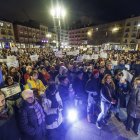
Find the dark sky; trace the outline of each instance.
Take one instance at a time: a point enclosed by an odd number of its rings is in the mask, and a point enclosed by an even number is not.
[[[63,0],[64,5],[67,9],[67,19],[66,21],[71,24],[75,21],[80,19],[86,23],[90,22],[95,24],[108,22],[116,20],[118,20],[129,17],[132,15],[136,15],[136,16],[140,15],[140,0]],[[56,0],[0,0],[0,17],[6,18],[10,20],[16,20],[23,21],[31,19],[47,23],[51,26],[52,21],[49,12],[51,4]]]

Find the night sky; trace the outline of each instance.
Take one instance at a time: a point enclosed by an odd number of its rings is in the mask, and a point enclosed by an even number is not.
[[[86,24],[89,23],[99,24],[113,21],[117,20],[121,20],[121,19],[130,17],[132,15],[139,16],[140,14],[140,0],[63,0],[64,5],[67,9],[68,14],[66,19],[67,23],[71,24],[78,20],[82,20],[81,21]],[[0,17],[3,18],[13,21],[15,20],[22,21],[26,21],[30,19],[45,23],[48,23],[48,25],[52,25],[52,19],[49,12],[51,5],[56,0],[0,0]]]

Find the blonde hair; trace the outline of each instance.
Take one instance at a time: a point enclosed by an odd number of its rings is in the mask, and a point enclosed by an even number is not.
[[[113,78],[112,77],[110,74],[106,74],[102,80],[102,83],[104,86],[107,80],[107,77],[111,76],[109,77]],[[110,84],[115,90],[115,85],[113,81],[112,79]]]

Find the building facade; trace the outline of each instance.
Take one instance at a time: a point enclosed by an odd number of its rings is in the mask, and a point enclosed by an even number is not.
[[[63,46],[64,47],[69,45],[69,39],[68,30],[61,29],[60,34],[60,38],[61,46]]]
[[[41,25],[40,26],[39,28],[28,27],[23,25],[16,25],[14,26],[15,36],[16,42],[21,43],[31,44],[32,43],[45,42],[47,39],[46,35],[48,30],[49,29],[45,26]]]
[[[90,41],[92,37],[93,33],[93,27],[84,27],[86,28],[75,29],[69,30],[68,35],[69,33],[69,44],[72,45],[85,45],[89,44]]]
[[[0,39],[3,40],[15,41],[14,32],[13,28],[13,24],[9,22],[1,21],[0,22]]]
[[[139,42],[140,36],[140,15],[139,17],[135,17],[126,19],[125,24],[125,28],[123,36],[123,42],[127,44],[128,46],[133,47]]]

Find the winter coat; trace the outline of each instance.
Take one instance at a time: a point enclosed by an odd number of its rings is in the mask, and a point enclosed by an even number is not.
[[[23,140],[39,140],[43,139],[44,140],[45,130],[46,132],[45,126],[45,122],[43,122],[43,123],[39,125],[38,122],[37,116],[35,112],[34,108],[30,108],[29,104],[24,102],[23,103],[22,108],[20,108],[19,113],[19,124],[22,137]]]
[[[112,99],[116,99],[115,93],[115,89],[108,84],[106,83],[102,85],[101,90],[101,101],[109,103],[111,103]]]
[[[128,114],[135,118],[140,118],[140,89],[136,88],[135,90],[135,88],[131,90],[133,91],[130,92],[130,97],[127,108]]]
[[[0,114],[0,140],[19,140],[20,138],[20,134],[18,128],[17,122],[15,117],[15,113],[14,109],[12,105],[13,105],[13,102],[8,102],[7,105],[7,109],[8,113],[7,111],[8,117],[6,118],[2,118]]]
[[[79,79],[80,78],[76,77],[75,80],[74,79],[72,86],[73,84],[73,88],[75,92],[75,94],[79,97],[83,97],[85,92],[84,86],[85,88],[84,83],[84,81]]]

